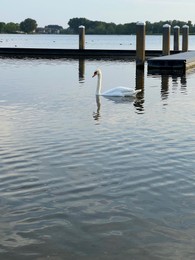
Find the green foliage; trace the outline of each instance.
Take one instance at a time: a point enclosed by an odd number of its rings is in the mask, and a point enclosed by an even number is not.
[[[4,32],[7,33],[14,33],[20,30],[20,28],[19,24],[11,22],[9,23],[7,23],[4,27]]]
[[[136,24],[135,22],[123,24],[108,23],[100,21],[92,21],[85,18],[73,18],[68,21],[69,28],[63,31],[67,32],[65,33],[78,34],[79,26],[81,25],[85,26],[85,28],[86,34],[119,34],[123,35],[130,34],[136,34]],[[187,24],[189,27],[189,31],[192,35],[193,34],[195,33],[195,25],[193,25],[191,21],[186,22],[182,21],[175,20],[171,21],[172,20],[167,20],[165,21],[161,21],[153,23],[146,21],[146,34],[162,34],[162,29],[164,24],[168,24],[171,25],[171,29],[173,33],[173,29],[175,25],[179,26],[181,28],[183,27],[182,26]]]
[[[46,33],[52,34],[56,34],[57,33],[58,34],[63,32],[63,27],[58,25],[46,25],[48,26],[44,26],[46,27],[44,28]]]
[[[14,33],[19,31],[20,29],[20,28],[19,24],[11,22],[7,23],[7,24],[3,22],[0,22],[0,33]]]
[[[45,26],[45,28],[53,30],[61,30],[64,28],[62,26],[56,25],[49,25]]]
[[[66,32],[78,34],[78,29],[80,25],[81,25],[85,26],[86,34],[132,34],[136,32],[136,23],[132,23],[121,25],[117,25],[114,23],[108,23],[100,21],[91,21],[85,18],[71,18],[68,23],[69,27]]]
[[[78,34],[79,30],[79,26],[84,25],[86,34],[110,34],[121,35],[136,34],[136,23],[134,22],[122,24],[108,23],[101,21],[92,21],[85,18],[80,18],[76,17],[78,18],[73,18],[69,20],[68,24],[69,28],[65,29],[61,26],[57,25],[49,25],[45,26],[45,33],[55,33],[57,32],[63,34]],[[152,23],[146,20],[146,34],[162,34],[163,26],[165,24],[171,25],[171,31],[173,34],[173,28],[177,25],[182,29],[183,25],[189,25],[189,34],[195,34],[195,25],[190,21],[185,22],[177,20],[168,20],[162,21]],[[0,33],[17,33],[18,31],[22,31],[26,33],[31,33],[37,30],[37,22],[31,18],[27,18],[19,24],[10,22],[11,23],[0,22]]]
[[[34,20],[30,18],[25,19],[22,23],[21,21],[20,26],[21,31],[22,31],[26,33],[32,33],[37,27],[37,22]]]
[[[4,22],[0,22],[0,33],[4,33],[5,29],[5,25],[6,25]]]

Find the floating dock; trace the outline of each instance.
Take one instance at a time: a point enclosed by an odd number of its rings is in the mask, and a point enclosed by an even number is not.
[[[11,57],[21,58],[25,57],[38,58],[52,58],[57,59],[55,58],[83,59],[87,58],[98,59],[122,59],[129,60],[136,59],[136,50],[121,50],[99,49],[61,49],[39,48],[24,48],[14,47],[16,48],[10,47],[0,47],[0,57]],[[146,50],[145,54],[148,65],[148,70],[152,71],[153,70],[158,71],[177,70],[181,70],[185,72],[188,68],[195,67],[195,51],[182,52],[178,51],[170,51],[170,55],[162,56],[162,51],[158,50]]]
[[[98,59],[107,58],[116,59],[120,58],[125,59],[135,59],[136,57],[136,50],[118,50],[112,49],[114,50],[108,49],[61,49],[39,48],[30,48],[8,47],[0,47],[0,56],[3,57],[24,57],[45,58],[93,58]],[[145,54],[147,58],[156,57],[162,55],[162,51],[158,50],[147,50],[146,49]],[[171,53],[175,53],[173,50]]]
[[[185,71],[190,68],[195,67],[195,51],[189,51],[187,52],[183,52],[175,54],[148,59],[148,69],[151,70],[181,70]]]

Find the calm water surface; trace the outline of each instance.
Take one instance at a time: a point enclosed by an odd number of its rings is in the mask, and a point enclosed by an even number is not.
[[[0,34],[0,47],[13,47],[18,48],[16,47],[24,48],[22,47],[30,48],[28,47],[37,48],[62,48],[79,49],[79,35],[37,35],[39,34],[31,35],[5,34]],[[85,49],[119,49],[136,50],[136,35],[85,35]],[[162,35],[156,35],[154,36],[150,35],[146,35],[146,50],[162,50]],[[195,35],[189,35],[189,50],[195,50]],[[171,34],[170,41],[170,49],[173,50],[173,37]],[[182,36],[180,36],[180,50],[182,47]]]
[[[0,59],[0,65],[0,198],[0,228],[1,232],[0,243],[0,259],[35,259],[39,260],[48,259],[62,260],[89,259],[117,260],[122,259],[194,259],[195,251],[195,136],[195,69],[182,76],[150,75],[146,67],[144,73],[137,71],[133,61],[60,60],[28,59]],[[110,100],[102,97],[97,101],[95,95],[96,79],[91,77],[97,66],[103,70],[103,90],[119,85],[124,85],[136,88],[144,88],[136,99],[120,99]]]

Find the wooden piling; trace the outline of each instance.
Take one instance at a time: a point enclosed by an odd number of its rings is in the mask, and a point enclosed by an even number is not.
[[[137,90],[138,89],[142,89],[142,95],[144,90],[144,85],[145,73],[144,68],[142,69],[141,67],[141,69],[138,67],[136,67],[136,85],[135,89]]]
[[[166,55],[170,55],[170,28],[171,28],[169,24],[165,24],[163,27],[163,48],[162,52],[164,56]]]
[[[179,45],[180,41],[179,42],[180,32],[180,27],[178,26],[174,26],[174,34],[173,49],[175,51],[179,51],[180,47]]]
[[[189,31],[189,27],[188,25],[184,25],[182,28],[182,52],[187,52],[188,50],[188,41]]]
[[[83,25],[79,26],[79,49],[81,50],[85,49],[85,26],[81,26]]]
[[[136,25],[136,66],[142,68],[140,67],[144,67],[145,57],[145,23],[138,22]]]

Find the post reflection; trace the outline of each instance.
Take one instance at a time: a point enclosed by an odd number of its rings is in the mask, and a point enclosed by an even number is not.
[[[186,94],[187,90],[187,82],[186,75],[183,75],[181,78],[181,82],[180,80],[181,84],[181,91],[182,93]]]
[[[134,102],[134,105],[137,111],[137,112],[142,113],[144,112],[144,92],[145,76],[145,72],[144,68],[141,68],[141,70],[138,66],[136,69],[136,74],[135,78],[136,84],[135,88],[136,90],[138,89],[142,89],[142,92],[138,93],[136,98]]]
[[[177,91],[179,86],[180,86],[180,89],[181,93],[186,93],[187,89],[186,91],[187,84],[186,75],[183,71],[178,70],[174,71],[166,70],[157,70],[159,71],[153,70],[149,70],[148,73],[148,75],[160,77],[161,79],[161,99],[163,100],[167,100],[169,97],[170,91],[170,87],[172,87],[172,89],[171,89],[173,93]]]
[[[80,58],[79,61],[79,82],[82,83],[84,82],[85,78],[85,59],[84,58]]]
[[[169,75],[164,74],[166,75],[161,75],[161,96],[162,100],[166,100],[168,98],[169,90]]]
[[[162,100],[168,99],[170,90],[169,92],[170,85],[172,85],[172,91],[175,92],[178,90],[178,86],[180,85],[181,89],[181,93],[186,93],[187,89],[186,90],[187,84],[186,75],[184,74],[179,76],[174,74],[173,75],[165,74],[163,75],[161,75],[161,96]],[[180,82],[179,80],[180,78]]]
[[[184,93],[184,95],[187,91],[187,83],[186,76],[185,74],[179,77],[177,76],[172,76],[173,89],[174,93],[178,88],[180,86],[181,93]]]

